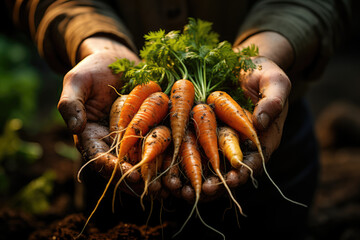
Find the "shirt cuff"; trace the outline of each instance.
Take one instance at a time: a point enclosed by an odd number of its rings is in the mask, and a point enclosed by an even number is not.
[[[40,21],[35,34],[35,42],[38,48],[39,54],[46,59],[50,66],[56,71],[60,73],[65,73],[77,64],[77,54],[79,46],[85,39],[98,34],[109,37],[118,41],[127,46],[135,52],[137,52],[135,45],[131,39],[130,33],[114,13],[105,7],[83,6],[76,3],[68,2],[70,3],[56,5],[56,3],[48,7],[44,18]]]
[[[239,44],[251,36],[260,32],[267,31],[271,31],[279,33],[287,39],[294,50],[295,57],[293,66],[301,65],[306,59],[308,52],[308,47],[313,44],[314,39],[318,39],[320,42],[318,52],[314,55],[317,56],[313,63],[307,63],[306,75],[311,76],[317,76],[324,68],[330,56],[333,52],[333,44],[332,31],[323,20],[329,18],[328,14],[331,13],[326,5],[321,6],[314,4],[311,6],[304,4],[291,4],[272,1],[265,2],[254,7],[240,30],[235,45]],[[301,1],[304,2],[312,2],[310,1]]]

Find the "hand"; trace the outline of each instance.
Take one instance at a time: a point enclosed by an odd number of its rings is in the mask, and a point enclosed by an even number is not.
[[[250,72],[243,73],[241,79],[242,85],[246,95],[250,97],[256,104],[252,117],[253,123],[257,130],[260,141],[262,145],[265,161],[268,161],[271,155],[278,147],[281,140],[283,127],[288,111],[288,96],[290,92],[291,86],[290,80],[281,68],[272,61],[264,57],[257,57],[252,60],[260,67]],[[204,181],[202,189],[203,190],[202,201],[211,201],[227,193],[217,176],[210,176]],[[227,183],[230,188],[236,188],[246,183],[250,178],[250,170],[244,166],[237,170],[230,170],[225,176]],[[254,177],[258,176],[262,170],[262,160],[254,144],[252,145],[251,152],[244,156],[244,163],[250,167],[253,171]],[[189,186],[184,186],[182,190],[182,197],[189,201],[194,200],[194,190]]]
[[[132,61],[139,62],[140,60],[133,52],[123,45],[113,40],[102,37],[92,37],[84,41],[80,46],[78,55],[81,61],[71,70],[65,76],[63,82],[63,90],[58,104],[58,108],[70,131],[75,134],[82,132],[85,127],[87,121],[92,121],[97,122],[103,120],[109,113],[110,108],[117,94],[111,86],[117,89],[120,87],[118,76],[114,75],[108,67],[108,65],[116,60],[116,58],[127,58]]]
[[[253,43],[259,47],[259,56],[252,59],[258,68],[252,71],[241,74],[241,85],[246,95],[251,98],[255,104],[255,108],[252,117],[253,124],[257,131],[263,150],[266,163],[272,154],[279,146],[282,135],[283,126],[288,112],[288,98],[291,88],[291,83],[285,71],[292,65],[294,59],[293,50],[289,42],[282,36],[273,32],[262,32],[249,38],[233,50],[246,47]],[[202,201],[210,201],[226,194],[225,189],[216,176],[212,176],[204,181],[202,189],[203,190]],[[242,167],[238,170],[231,170],[224,176],[230,188],[236,188],[246,183],[250,178],[250,171],[247,167]],[[263,169],[262,160],[254,145],[252,152],[244,156],[244,163],[252,169],[255,177],[259,175]],[[184,186],[182,192],[182,197],[190,201],[194,200],[194,191],[188,186]]]
[[[88,122],[85,128],[82,133],[78,135],[74,135],[74,141],[76,146],[78,150],[82,155],[88,162],[83,167],[91,167],[106,179],[110,179],[117,162],[117,157],[110,152],[110,147],[112,143],[112,140],[109,135],[109,130],[107,127],[94,123]],[[143,187],[140,183],[141,176],[138,171],[134,171],[128,175],[126,179],[127,185],[123,184],[120,186],[121,190],[130,194],[137,194],[141,191]],[[129,163],[124,161],[119,164],[112,183],[116,183],[120,178],[122,173],[126,172],[133,166]],[[78,180],[81,180],[81,175],[82,167],[78,173]]]
[[[109,138],[104,137],[109,133],[108,129],[102,126],[98,123],[108,117],[111,106],[117,94],[112,87],[119,90],[119,76],[114,75],[108,67],[109,64],[113,62],[118,58],[127,58],[132,61],[139,62],[139,58],[133,52],[123,45],[113,40],[102,37],[94,37],[84,40],[80,47],[78,54],[80,62],[71,70],[65,75],[63,83],[63,90],[58,104],[58,108],[70,131],[74,134],[74,138],[78,149],[84,155],[86,160],[97,159],[90,165],[106,178],[110,178],[116,162],[117,158],[108,151],[111,144]],[[140,176],[134,173],[127,178],[128,182],[139,182]],[[125,171],[131,167],[131,164],[124,163],[120,165],[122,171]],[[119,178],[120,171],[118,171],[115,180]],[[136,186],[131,187],[136,188]]]

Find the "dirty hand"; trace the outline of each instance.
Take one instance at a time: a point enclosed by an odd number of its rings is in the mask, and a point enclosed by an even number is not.
[[[114,75],[108,66],[118,58],[127,58],[132,61],[139,62],[139,58],[130,50],[125,46],[113,40],[103,37],[92,37],[83,41],[79,48],[78,56],[79,56],[79,63],[65,75],[63,82],[63,88],[58,105],[58,108],[70,131],[75,134],[82,132],[86,125],[87,121],[99,122],[108,116],[110,108],[117,94],[111,86],[115,88],[119,88],[118,76]]]
[[[78,51],[79,63],[65,75],[63,82],[63,88],[58,105],[58,109],[66,123],[69,129],[74,135],[75,142],[80,152],[84,155],[86,160],[90,160],[96,158],[92,164],[95,170],[98,170],[104,177],[109,178],[115,166],[116,157],[108,152],[109,148],[110,140],[104,137],[109,133],[108,129],[98,124],[108,116],[111,106],[117,96],[116,92],[112,87],[119,89],[119,76],[114,75],[108,66],[118,58],[127,58],[132,61],[139,62],[139,57],[125,46],[116,41],[103,37],[98,36],[86,39],[80,46]],[[139,180],[139,176],[135,174],[130,174],[128,178],[131,182],[135,182]],[[123,171],[130,168],[131,164],[125,164],[120,165]]]
[[[290,44],[285,38],[278,34],[273,32],[262,32],[249,38],[238,46],[238,48],[246,47],[253,43],[259,47],[259,57],[253,58],[253,62],[257,65],[257,68],[251,71],[241,73],[240,81],[245,94],[255,103],[255,108],[252,116],[252,120],[258,134],[263,150],[265,161],[269,160],[271,155],[279,146],[282,135],[282,131],[288,110],[288,98],[291,88],[291,82],[285,72],[293,62],[293,50]],[[226,190],[215,175],[204,181],[202,189],[203,190],[202,201],[210,201],[226,194]],[[237,188],[250,180],[250,171],[245,166],[237,170],[231,170],[225,174],[225,178],[230,188]],[[256,178],[263,170],[262,160],[254,145],[253,152],[244,155],[244,163],[252,169]],[[189,190],[190,186],[186,186],[187,190],[182,189],[182,197],[190,201],[194,198],[194,191]]]

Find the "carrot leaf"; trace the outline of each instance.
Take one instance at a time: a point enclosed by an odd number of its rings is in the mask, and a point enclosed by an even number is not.
[[[174,82],[179,79],[187,79],[193,82],[195,89],[196,101],[201,102],[205,102],[206,98],[212,91],[228,89],[230,94],[235,98],[247,105],[250,103],[246,100],[241,100],[244,94],[240,91],[239,74],[241,69],[246,70],[257,68],[250,58],[258,55],[258,47],[253,44],[237,52],[233,50],[232,45],[227,41],[220,42],[218,33],[212,31],[212,23],[199,19],[189,18],[188,24],[184,26],[183,31],[171,31],[167,33],[161,29],[157,31],[152,31],[144,36],[145,43],[140,52],[140,56],[143,61],[136,66],[128,60],[118,60],[109,66],[115,74],[123,72],[121,75],[121,81],[123,81],[123,92],[127,92],[138,84],[142,84],[151,80],[159,83],[165,91],[164,92],[168,94]]]

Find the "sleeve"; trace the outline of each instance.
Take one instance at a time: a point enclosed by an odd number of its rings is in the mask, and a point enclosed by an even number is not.
[[[45,0],[41,1],[37,0],[16,0],[9,4],[14,24],[30,35],[37,47],[39,53],[56,72],[65,73],[76,64],[77,52],[79,46],[83,40],[91,36],[100,34],[108,36],[126,45],[135,51],[137,51],[129,32],[109,6],[104,3],[99,1],[79,0],[70,1],[62,0]]]
[[[318,45],[315,60],[311,63],[306,63],[306,68],[303,72],[309,78],[317,77],[323,70],[325,66],[344,33],[345,27],[350,22],[350,0],[341,1],[337,0],[265,0],[259,2],[252,8],[240,30],[236,43],[240,43],[252,35],[264,31],[273,31],[282,35],[288,39],[294,50],[295,56],[295,61],[293,67],[302,64],[308,53],[308,46],[314,43],[314,39],[317,39]]]

